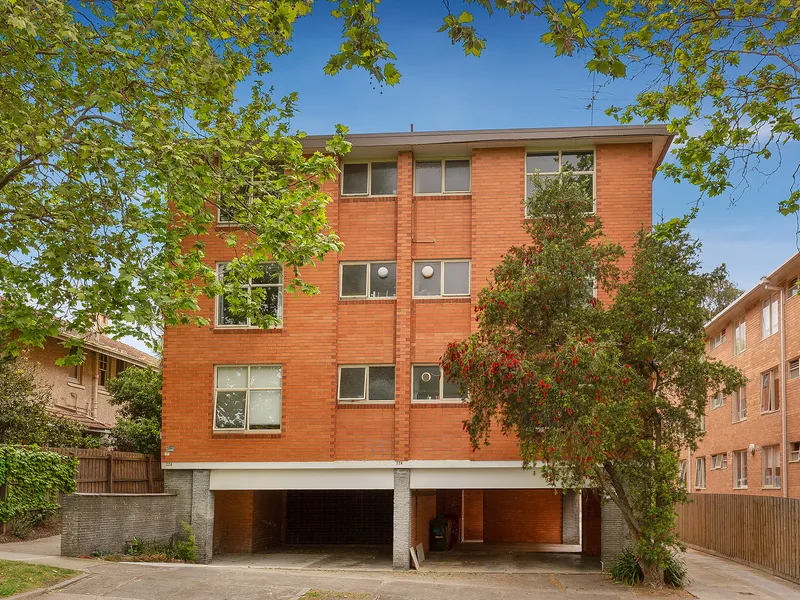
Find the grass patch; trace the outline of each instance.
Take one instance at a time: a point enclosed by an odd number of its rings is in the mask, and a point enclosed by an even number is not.
[[[298,600],[372,600],[375,596],[371,593],[364,593],[342,592],[319,590],[310,590]]]
[[[79,574],[78,571],[47,566],[13,561],[0,560],[0,597],[7,597],[19,593],[39,588],[50,586]]]

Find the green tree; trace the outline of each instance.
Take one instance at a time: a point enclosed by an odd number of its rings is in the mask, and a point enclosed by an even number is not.
[[[100,445],[98,439],[89,435],[85,429],[73,421],[48,414],[47,408],[53,401],[50,387],[40,383],[36,367],[25,358],[21,357],[13,360],[0,360],[0,444],[14,444],[62,447],[94,448]]]
[[[0,262],[0,337],[12,356],[28,345],[40,346],[63,327],[81,335],[93,329],[95,313],[106,314],[112,321],[105,333],[148,338],[153,328],[180,323],[205,323],[195,312],[199,295],[230,294],[233,312],[249,312],[254,324],[274,325],[245,295],[239,284],[269,258],[287,266],[287,288],[312,293],[316,290],[300,280],[298,268],[340,247],[339,239],[328,229],[324,208],[330,198],[320,188],[337,174],[336,158],[348,150],[341,126],[328,145],[328,154],[303,155],[299,134],[289,127],[297,96],[275,99],[265,81],[273,58],[287,53],[296,20],[312,11],[312,0],[144,0],[120,3],[109,0],[17,0],[0,3]],[[342,24],[343,43],[324,68],[327,73],[362,67],[379,83],[392,85],[399,80],[389,49],[377,34],[373,1],[337,0],[332,13]],[[205,263],[202,236],[211,233],[239,250],[223,288]],[[239,231],[215,230],[216,203],[241,225]]]
[[[650,584],[663,584],[663,569],[678,541],[674,533],[674,503],[685,500],[685,489],[678,478],[678,457],[682,448],[695,447],[702,434],[699,423],[708,396],[720,389],[728,393],[744,380],[737,370],[705,357],[705,309],[701,306],[709,288],[709,276],[699,272],[698,245],[679,225],[659,236],[641,232],[632,265],[621,285],[617,262],[622,253],[619,246],[603,240],[601,219],[586,219],[588,201],[579,181],[568,176],[562,181],[539,181],[529,202],[528,245],[512,247],[494,271],[492,283],[479,294],[477,305],[478,331],[464,341],[451,343],[441,361],[446,374],[459,382],[470,401],[470,418],[464,423],[475,447],[489,443],[492,427],[516,434],[525,466],[534,469],[540,460],[542,473],[552,484],[573,489],[587,484],[599,488],[618,506],[634,538],[634,549]],[[592,296],[593,280],[602,294],[615,297],[609,307]]]
[[[710,288],[704,300],[704,306],[707,310],[709,319],[713,318],[743,294],[744,290],[742,290],[733,282],[729,278],[726,265],[724,263],[716,268],[708,275],[710,282]]]
[[[149,368],[129,368],[107,383],[111,396],[110,403],[120,407],[120,415],[110,435],[114,447],[118,450],[160,455],[162,411],[162,397],[161,393],[162,379],[160,371]]]

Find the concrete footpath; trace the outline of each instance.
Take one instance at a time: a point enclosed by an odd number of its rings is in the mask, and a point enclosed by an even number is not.
[[[297,600],[310,589],[368,594],[377,600],[405,600],[409,599],[466,600],[536,598],[544,600],[589,599],[607,600],[644,597],[652,599],[697,598],[703,600],[730,600],[736,598],[783,600],[800,600],[800,587],[733,562],[692,551],[685,556],[692,581],[686,592],[671,590],[657,593],[615,585],[602,575],[591,573],[548,574],[542,573],[523,574],[363,571],[284,570],[230,565],[161,565],[131,564],[58,557],[59,539],[55,537],[41,540],[0,545],[0,559],[24,561],[76,569],[90,573],[88,577],[44,596],[49,600],[151,600],[155,599],[186,600],[224,599]]]

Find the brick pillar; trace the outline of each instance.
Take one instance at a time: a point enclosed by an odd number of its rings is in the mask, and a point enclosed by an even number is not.
[[[601,560],[603,564],[603,569],[607,571],[610,568],[613,561],[629,544],[629,534],[627,526],[620,510],[611,500],[604,500],[602,504],[601,513]]]
[[[213,493],[210,489],[210,470],[172,470],[168,469],[164,471],[165,481],[165,492],[177,493],[177,501],[176,520],[186,522],[190,524],[196,539],[197,549],[197,562],[206,564],[211,562],[213,551],[214,503]]]
[[[397,570],[405,570],[409,569],[412,519],[411,504],[410,469],[394,469],[394,476],[393,553],[393,568]]]
[[[581,544],[581,492],[572,490],[562,490],[562,544],[576,545]]]

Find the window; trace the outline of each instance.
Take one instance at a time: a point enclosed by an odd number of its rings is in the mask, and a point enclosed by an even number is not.
[[[765,488],[772,488],[777,489],[781,487],[781,461],[779,447],[777,446],[762,447],[762,486]]]
[[[725,397],[722,392],[718,392],[715,396],[712,397],[711,402],[711,410],[715,409],[725,406]]]
[[[743,385],[732,393],[732,400],[733,422],[737,422],[745,420],[747,417],[747,399],[746,386]]]
[[[681,460],[680,463],[679,479],[685,488],[687,484],[687,460]]]
[[[761,374],[761,412],[764,413],[777,411],[780,406],[780,381],[777,368]]]
[[[99,364],[98,383],[99,387],[105,389],[107,382],[109,378],[109,356],[104,354],[99,354]]]
[[[282,370],[281,366],[217,366],[216,370],[214,430],[256,430],[279,431],[281,424],[281,410]]]
[[[747,450],[742,450],[733,452],[733,464],[734,488],[739,489],[744,489],[748,487],[747,470]]]
[[[82,384],[83,367],[82,363],[75,365],[70,365],[67,367],[68,373],[68,382],[76,384]],[[70,356],[75,356],[78,352],[77,348],[73,348],[69,352]]]
[[[242,287],[247,290],[248,295],[258,294],[261,298],[261,312],[265,315],[269,314],[278,319],[282,319],[283,274],[281,266],[277,263],[263,263],[263,275],[252,279]],[[217,312],[217,326],[235,326],[250,327],[251,323],[249,317],[234,315],[231,311],[225,298],[222,294],[218,297]],[[224,277],[225,264],[218,264],[218,275],[220,279]]]
[[[712,350],[716,348],[726,341],[726,328],[723,328],[715,337],[711,339],[710,345]]]
[[[342,166],[342,195],[347,196],[355,195],[388,196],[397,195],[397,161],[389,162],[347,163]]]
[[[415,161],[414,188],[416,194],[432,194],[469,193],[471,184],[470,160],[465,159],[445,160]]]
[[[594,151],[568,152],[528,153],[526,159],[526,200],[535,192],[534,183],[535,175],[547,178],[560,176],[564,173],[571,173],[579,180],[586,193],[587,198],[594,202],[594,182],[595,162]],[[526,214],[528,204],[526,201]]]
[[[379,402],[393,402],[395,398],[395,367],[382,365],[365,365],[363,366],[340,366],[339,371],[339,377],[338,398],[340,402],[356,402],[360,401]]]
[[[462,260],[450,260],[448,261],[418,261],[414,263],[414,296],[425,297],[470,296],[470,262]]]
[[[800,294],[800,277],[796,277],[791,279],[789,283],[788,296],[790,298]]]
[[[412,394],[412,400],[421,402],[426,401],[463,401],[459,390],[459,386],[445,377],[441,368],[437,365],[413,365],[412,370],[413,385]]]
[[[797,359],[790,360],[788,364],[788,379],[792,380],[800,377],[800,358],[795,358]]]
[[[790,462],[800,462],[800,441],[795,442],[790,442]]]
[[[719,453],[711,456],[711,470],[718,470],[727,469],[728,465],[728,460],[727,453]]]
[[[706,431],[706,417],[705,413],[704,413],[699,416],[699,429],[702,433]]]
[[[705,457],[695,458],[695,489],[705,489],[706,485]]]
[[[120,359],[115,359],[114,376],[118,376],[130,366],[127,362]]]
[[[770,297],[764,300],[762,304],[762,339],[766,338],[778,332],[778,293],[773,293]]]
[[[365,262],[363,263],[342,263],[341,267],[340,288],[340,298],[396,298],[396,262]]]
[[[734,355],[738,355],[745,351],[746,347],[746,321],[745,317],[743,317],[734,322],[734,328],[733,351]]]

